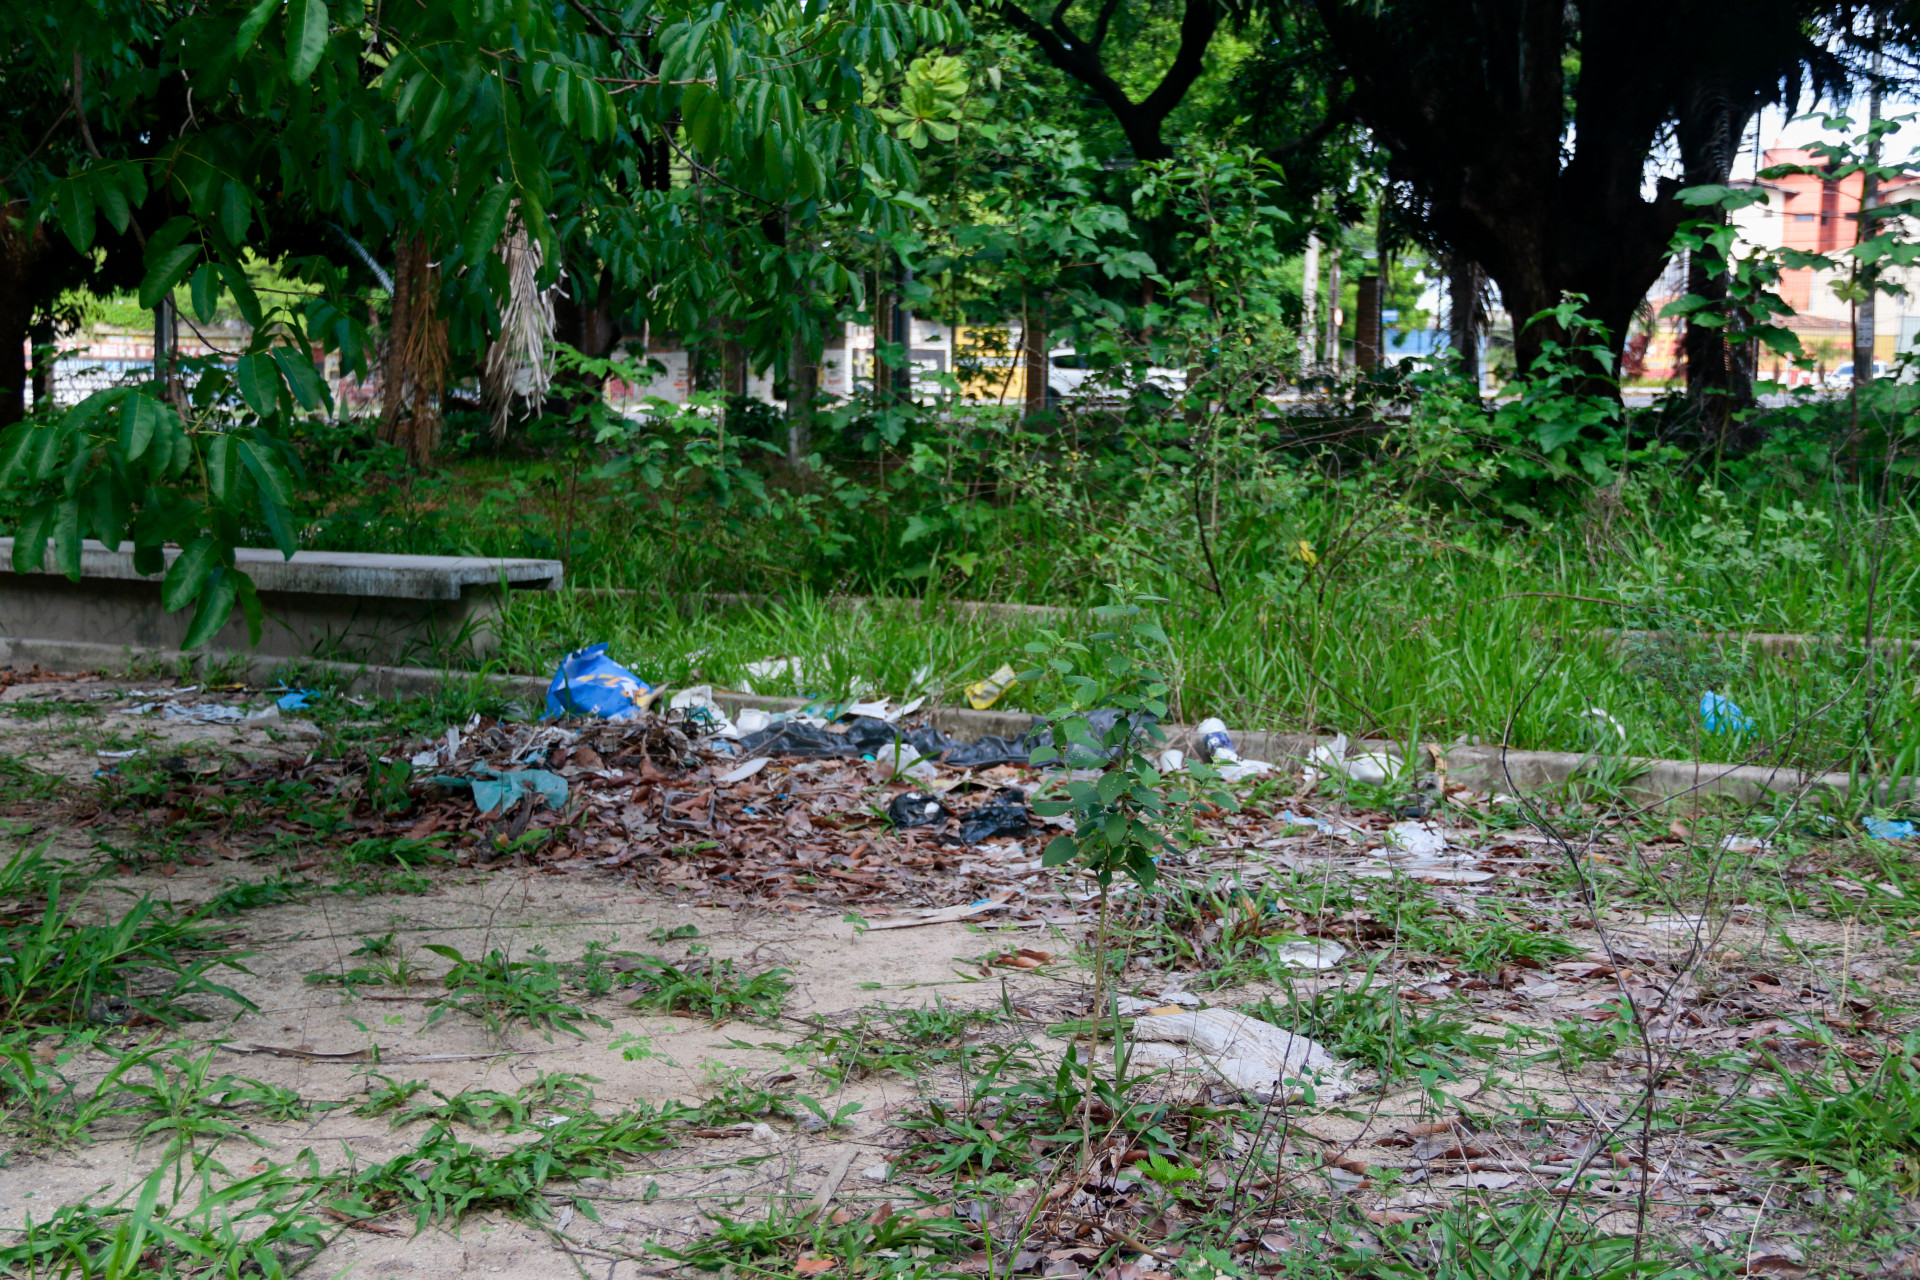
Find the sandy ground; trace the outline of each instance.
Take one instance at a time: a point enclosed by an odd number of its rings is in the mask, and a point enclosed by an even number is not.
[[[729,1070],[754,1083],[797,1071],[790,1048],[814,1020],[842,1024],[865,1010],[933,1005],[1016,1009],[1042,1053],[1063,1049],[1038,1028],[1085,1012],[1090,974],[1070,961],[1079,940],[1057,926],[1008,929],[961,923],[869,931],[832,910],[697,906],[642,886],[624,869],[536,870],[436,870],[428,893],[327,894],[235,915],[228,937],[246,968],[225,978],[253,1010],[202,1002],[209,1020],[185,1028],[188,1040],[285,1049],[291,1056],[220,1049],[214,1070],[285,1086],[311,1102],[357,1104],[379,1076],[422,1081],[445,1096],[474,1087],[512,1092],[546,1072],[591,1075],[599,1110],[702,1101]],[[780,1122],[691,1136],[613,1179],[553,1192],[553,1230],[487,1211],[415,1236],[404,1219],[342,1232],[313,1264],[328,1274],[618,1277],[660,1271],[649,1245],[678,1246],[707,1233],[712,1214],[752,1217],[804,1205],[843,1167],[836,1205],[904,1207],[952,1189],[893,1167],[906,1135],[891,1122],[928,1093],[953,1098],[964,1084],[950,1074],[860,1080],[827,1099],[828,1084],[799,1067],[797,1091],[860,1108],[838,1129]],[[777,1024],[712,1023],[631,1009],[619,992],[581,1005],[610,1024],[545,1037],[522,1027],[498,1035],[457,1011],[429,1022],[435,985],[346,989],[307,981],[354,966],[353,950],[386,934],[429,974],[446,966],[427,946],[573,960],[591,947],[675,956],[691,942],[747,968],[786,968],[795,984]],[[168,723],[118,714],[129,681],[71,681],[0,689],[0,749],[60,783],[0,820],[20,845],[88,861],[129,837],[110,819],[79,828],[55,815],[126,751],[303,759],[317,731],[288,717],[235,725]],[[1434,1096],[1410,1090],[1368,1097],[1363,1106],[1298,1117],[1292,1140],[1358,1193],[1394,1170],[1401,1184],[1369,1201],[1382,1211],[1419,1212],[1466,1190],[1552,1182],[1577,1141],[1554,1127],[1504,1126],[1478,1159],[1502,1168],[1429,1174],[1413,1133],[1443,1113]],[[1823,918],[1790,921],[1800,954],[1784,957],[1774,940],[1781,922],[1736,911],[1712,932],[1712,956],[1690,977],[1700,1001],[1763,964],[1810,982],[1795,1006],[1816,1012],[1839,979],[1861,980],[1893,1001],[1911,994],[1909,957],[1885,940]],[[0,1229],[15,1228],[64,1204],[113,1201],[165,1161],[165,1138],[135,1142],[125,1123],[108,1121],[84,1144],[16,1148],[0,1168]],[[1798,1218],[1752,1207],[1746,1188],[1727,1182],[1730,1153],[1698,1143],[1668,1153],[1681,1194],[1656,1205],[1664,1224],[1701,1242],[1795,1260]],[[312,1156],[324,1170],[364,1166],[412,1149],[425,1126],[398,1129],[340,1106],[298,1123],[255,1122],[211,1153],[232,1174]],[[1605,1113],[1645,1078],[1628,1062],[1570,1074],[1542,1064],[1444,1084],[1452,1114]],[[1621,993],[1614,980],[1544,972],[1515,990],[1488,993],[1471,1016],[1475,1032],[1498,1037],[1586,1017]],[[221,859],[113,875],[95,883],[81,912],[104,917],[138,894],[185,906],[281,870],[257,861]],[[1591,956],[1671,957],[1688,951],[1700,927],[1686,916],[1626,909],[1603,916],[1609,935],[1574,928],[1568,936]],[[1012,947],[1045,948],[1066,962],[1037,971],[982,966],[982,958]],[[1456,995],[1459,974],[1399,974],[1409,1000]],[[1596,1213],[1614,1213],[1635,1188],[1628,1175],[1593,1192]],[[464,1130],[458,1136],[491,1150],[525,1138]],[[380,1065],[301,1057],[377,1050]],[[1208,992],[1219,1006],[1276,989]],[[631,1062],[620,1050],[641,1036],[653,1055]],[[115,1032],[122,1048],[168,1032]],[[73,1064],[81,1074],[105,1070],[104,1054]],[[1705,1018],[1676,1035],[1721,1035]],[[1132,990],[1157,989],[1148,975],[1133,975]],[[659,940],[691,924],[694,938]],[[1302,991],[1348,979],[1303,980]]]

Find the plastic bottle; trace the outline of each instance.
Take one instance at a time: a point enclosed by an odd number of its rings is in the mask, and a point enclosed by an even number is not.
[[[1205,760],[1215,763],[1237,763],[1240,759],[1224,722],[1218,718],[1211,717],[1201,721],[1196,730],[1199,752]]]

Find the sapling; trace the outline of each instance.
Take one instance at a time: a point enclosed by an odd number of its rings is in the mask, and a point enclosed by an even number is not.
[[[1049,632],[1026,647],[1039,664],[1020,679],[1040,685],[1053,695],[1054,707],[1045,717],[1050,728],[1030,757],[1031,764],[1066,766],[1065,799],[1039,801],[1033,806],[1040,817],[1071,817],[1073,830],[1052,839],[1044,851],[1043,866],[1054,867],[1078,860],[1094,876],[1099,894],[1092,1034],[1097,1049],[1099,1021],[1110,1002],[1107,988],[1110,890],[1116,874],[1125,874],[1144,892],[1154,887],[1161,855],[1183,851],[1197,836],[1196,812],[1205,805],[1227,810],[1236,806],[1214,770],[1195,760],[1181,773],[1163,774],[1154,761],[1167,740],[1161,724],[1167,713],[1168,682],[1158,658],[1169,647],[1166,635],[1143,607],[1164,601],[1140,596],[1093,610],[1106,627],[1079,642]],[[1125,1073],[1115,1004],[1116,1088]],[[1094,1077],[1089,1061],[1084,1110],[1090,1134]]]

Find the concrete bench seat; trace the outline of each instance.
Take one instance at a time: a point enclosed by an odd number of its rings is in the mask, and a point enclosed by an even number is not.
[[[268,616],[256,653],[285,657],[316,657],[359,662],[390,663],[431,656],[456,646],[481,656],[497,644],[492,625],[508,590],[559,590],[565,571],[560,561],[300,551],[289,561],[274,549],[239,549],[235,564],[253,580]],[[130,543],[115,551],[91,539],[82,545],[82,578],[76,583],[54,570],[50,546],[40,572],[14,573],[11,538],[0,538],[0,638],[79,641],[144,648],[178,648],[191,621],[191,607],[169,615],[160,608],[160,577],[136,572]],[[213,648],[248,652],[245,621],[237,615],[212,641]],[[164,553],[168,566],[181,552],[169,548]]]

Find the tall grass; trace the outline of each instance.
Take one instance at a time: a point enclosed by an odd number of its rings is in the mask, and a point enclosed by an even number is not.
[[[1916,679],[1904,649],[1864,650],[1861,637],[1920,637],[1920,517],[1900,491],[1762,457],[1715,472],[1666,456],[1601,486],[1561,478],[1556,487],[1495,490],[1481,482],[1496,464],[1463,447],[1435,461],[1281,448],[1266,427],[1160,444],[1023,436],[999,420],[956,426],[891,467],[854,460],[803,477],[768,476],[764,500],[693,500],[592,478],[577,459],[526,464],[480,459],[398,487],[377,511],[348,519],[381,491],[358,480],[309,525],[316,541],[365,549],[564,555],[577,591],[513,598],[496,661],[516,671],[545,675],[565,650],[599,640],[649,680],[744,686],[754,660],[799,657],[801,675],[751,681],[757,692],[845,695],[856,689],[958,701],[964,685],[1021,656],[1047,623],[949,610],[951,598],[1087,608],[1118,587],[1160,595],[1179,717],[1219,716],[1245,729],[1309,729],[1445,742],[1471,738],[1526,747],[1884,769],[1920,760]],[[1825,640],[1775,658],[1716,634],[1797,631]],[[1708,690],[1734,700],[1752,728],[1712,733],[1698,707]],[[762,592],[765,603],[712,608],[704,592]],[[849,593],[880,597],[857,609],[834,599]],[[1670,639],[1638,643],[1620,633],[1650,630]],[[1017,687],[1001,705],[1025,707]]]

